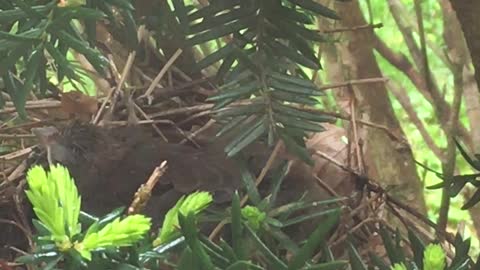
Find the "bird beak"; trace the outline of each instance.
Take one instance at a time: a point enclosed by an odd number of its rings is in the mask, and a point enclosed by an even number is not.
[[[32,133],[36,136],[39,141],[41,147],[45,148],[47,152],[47,158],[50,165],[52,165],[51,145],[55,140],[56,137],[60,134],[58,129],[52,126],[47,126],[45,127],[37,128],[33,128],[31,129]]]

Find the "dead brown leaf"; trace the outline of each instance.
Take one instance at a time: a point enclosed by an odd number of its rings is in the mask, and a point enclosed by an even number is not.
[[[62,94],[61,101],[61,105],[62,111],[71,116],[80,120],[89,120],[93,114],[97,113],[98,107],[98,103],[96,98],[84,94],[78,91],[67,92]]]

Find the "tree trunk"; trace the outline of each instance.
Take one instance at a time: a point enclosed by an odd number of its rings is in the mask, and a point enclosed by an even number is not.
[[[363,144],[363,154],[365,158],[366,168],[368,176],[379,181],[383,187],[393,187],[390,194],[415,208],[424,215],[426,211],[422,185],[418,176],[412,152],[409,146],[391,138],[383,130],[357,125],[360,129],[360,139]],[[325,53],[326,68],[330,79],[339,80],[378,78],[382,75],[373,53],[373,33],[371,28],[342,33],[342,41],[335,45],[327,45]],[[394,114],[387,92],[385,84],[381,83],[353,85],[353,99],[356,104],[353,108],[357,118],[387,127],[402,137],[405,137],[399,123]],[[348,28],[367,24],[356,0],[351,2],[336,3],[336,9],[341,17],[341,26]],[[344,105],[347,89],[341,91],[336,97],[342,96]]]
[[[475,69],[475,77],[478,85],[480,85],[480,31],[478,31],[480,24],[480,1],[462,0],[450,0],[450,2],[457,15],[458,20],[459,20],[472,58],[472,62]]]
[[[464,37],[462,33],[460,24],[450,3],[448,0],[442,0],[442,7],[444,23],[444,37],[449,57],[453,63],[459,62],[462,66],[461,70],[462,74],[454,74],[454,76],[463,76],[464,93],[464,97],[467,115],[470,123],[470,132],[472,140],[472,149],[474,153],[480,153],[480,126],[478,125],[480,117],[480,95],[477,84],[474,78],[474,74],[469,66],[471,62],[470,60],[469,53]],[[480,237],[480,205],[477,205],[469,209],[469,212],[473,222],[476,231],[477,237]],[[468,187],[463,194],[466,198],[470,198],[474,192],[474,189]]]

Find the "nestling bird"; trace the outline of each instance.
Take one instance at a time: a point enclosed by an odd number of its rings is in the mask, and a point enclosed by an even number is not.
[[[152,136],[140,127],[136,126],[118,127],[101,127],[88,124],[74,123],[60,130],[54,127],[45,127],[32,129],[33,133],[38,137],[42,145],[49,149],[49,160],[54,163],[60,163],[67,167],[75,180],[82,198],[83,209],[87,212],[98,215],[103,215],[117,207],[129,205],[135,192],[148,178],[155,167],[166,159],[169,168],[159,181],[152,195],[151,201],[146,213],[154,217],[161,217],[162,211],[168,210],[182,194],[186,194],[198,190],[210,191],[214,197],[214,201],[218,203],[229,201],[234,191],[241,187],[241,173],[234,160],[229,159],[219,147],[207,147],[203,149],[198,149],[185,145],[167,143],[160,139]]]
[[[159,180],[147,205],[144,213],[152,217],[154,221],[161,221],[164,215],[182,195],[199,190],[211,191],[217,204],[230,201],[233,192],[242,187],[241,172],[236,161],[227,157],[223,150],[225,141],[219,140],[205,145],[201,150],[190,146],[165,142],[161,139],[153,136],[143,128],[139,126],[113,127],[103,127],[75,122],[60,130],[54,127],[45,127],[32,129],[44,147],[49,149],[49,160],[54,163],[60,163],[66,166],[75,180],[82,198],[82,210],[100,216],[108,213],[117,207],[130,205],[134,195],[140,186],[144,184],[154,169],[166,159],[168,166],[166,172]],[[318,175],[326,181],[342,195],[347,195],[351,186],[349,177],[335,170],[337,168],[324,160],[318,160],[313,169],[298,161],[294,161],[280,188],[276,202],[280,205],[296,201],[307,192],[307,201],[318,201],[332,198],[331,194],[318,185],[314,175]],[[263,167],[272,150],[260,142],[247,149],[246,154],[253,161],[249,164],[249,168],[256,176]],[[271,183],[267,180],[259,189],[263,196],[268,195]],[[317,142],[310,146],[311,150],[318,149],[328,152],[330,148]],[[281,158],[289,158],[281,153]]]

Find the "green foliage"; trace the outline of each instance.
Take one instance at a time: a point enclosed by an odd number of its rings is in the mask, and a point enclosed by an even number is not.
[[[179,221],[178,219],[180,214],[185,215],[189,215],[189,213],[197,214],[210,205],[213,200],[212,196],[207,192],[197,192],[186,196],[188,197],[182,196],[173,208],[168,211],[159,234],[158,238],[154,240],[153,245],[156,246],[163,244],[170,241],[178,236],[177,233],[177,229],[179,225]]]
[[[400,264],[394,264],[391,269],[392,270],[407,270],[406,266],[402,263],[398,263]]]
[[[287,172],[285,164],[276,175],[271,188],[270,196],[255,202],[240,209],[240,201],[237,193],[232,200],[231,214],[227,220],[231,220],[232,246],[224,242],[220,245],[222,250],[221,254],[230,254],[228,259],[236,258],[240,261],[231,261],[229,267],[240,264],[240,262],[249,259],[248,250],[252,248],[263,257],[266,262],[260,269],[341,269],[348,263],[344,261],[327,260],[315,264],[310,261],[316,250],[327,241],[328,234],[337,223],[340,211],[336,208],[325,211],[319,211],[315,213],[322,213],[326,216],[319,225],[306,239],[305,243],[300,247],[281,230],[291,224],[296,224],[301,221],[311,221],[316,215],[303,214],[299,217],[294,214],[305,209],[316,203],[298,202],[286,205],[276,206],[275,200],[270,199],[278,196],[276,186],[280,184]],[[293,253],[293,257],[288,262],[278,255],[283,250],[287,250]],[[251,193],[259,193],[253,185]],[[320,205],[333,202],[316,202]]]
[[[134,215],[121,218],[122,208],[100,219],[94,218],[87,221],[82,217],[82,224],[89,227],[84,233],[80,229],[80,198],[73,180],[63,166],[51,166],[49,173],[39,166],[32,167],[28,172],[27,177],[29,188],[26,192],[39,219],[34,221],[38,234],[35,238],[37,249],[33,254],[21,257],[18,261],[30,264],[45,263],[52,267],[62,262],[66,269],[80,268],[95,269],[107,269],[119,267],[131,269],[159,268],[162,263],[172,265],[178,269],[344,269],[348,262],[334,259],[325,243],[329,234],[338,222],[341,209],[335,208],[296,215],[297,211],[302,211],[313,205],[326,205],[336,200],[310,203],[299,201],[285,205],[277,206],[273,198],[277,197],[278,188],[287,172],[286,163],[274,175],[270,195],[241,208],[238,192],[234,194],[230,210],[224,212],[221,218],[230,224],[231,238],[229,242],[222,240],[218,243],[211,241],[200,232],[199,214],[212,203],[212,196],[206,192],[198,192],[182,197],[168,213],[158,236],[151,241],[147,235],[151,225],[150,219],[142,215]],[[400,232],[396,231],[393,235],[382,226],[380,232],[391,266],[374,254],[370,254],[372,264],[380,269],[408,269],[439,270],[468,269],[474,262],[469,256],[470,239],[463,240],[458,234],[454,241],[455,255],[447,267],[445,254],[440,245],[432,244],[425,246],[418,236],[410,229],[408,237],[414,258],[407,257],[404,253]],[[285,227],[321,216],[325,216],[300,246],[281,230]],[[368,269],[353,244],[348,243],[351,270]],[[324,255],[320,261],[312,261],[313,256],[321,249]],[[179,261],[170,261],[174,254],[180,254]],[[282,255],[288,250],[292,255],[288,260]],[[253,185],[251,193],[259,193]]]
[[[409,245],[413,254],[413,258],[406,257],[403,252],[404,248],[401,244],[401,239],[400,232],[396,231],[394,236],[382,227],[380,232],[391,266],[390,266],[375,254],[370,253],[372,264],[380,269],[386,269],[399,270],[403,269],[408,270],[420,269],[427,270],[443,270],[478,269],[476,268],[469,268],[473,265],[473,261],[468,255],[470,248],[470,239],[463,240],[461,236],[457,234],[454,241],[455,255],[448,266],[446,259],[446,253],[439,244],[430,243],[426,247],[417,235],[413,231],[409,230],[408,235]],[[353,269],[367,269],[358,267]]]
[[[313,30],[315,23],[314,14],[336,20],[340,19],[333,10],[311,0],[266,1],[248,0],[211,1],[209,5],[201,8],[189,5],[189,1],[170,1],[180,26],[170,29],[165,24],[155,28],[155,24],[147,23],[153,30],[168,35],[181,35],[185,41],[184,48],[206,44],[219,46],[197,63],[196,68],[200,70],[221,61],[216,77],[222,84],[220,93],[209,98],[216,103],[214,110],[221,123],[234,123],[243,130],[226,148],[228,155],[233,156],[255,140],[266,136],[270,145],[281,137],[289,149],[311,163],[302,141],[306,131],[324,131],[320,123],[333,120],[328,116],[301,110],[301,105],[315,105],[319,101],[315,98],[324,94],[306,76],[303,68],[320,69],[320,61],[313,48],[313,43],[327,41],[326,37]],[[94,46],[96,33],[95,24],[97,20],[106,20],[117,35],[125,35],[120,39],[125,41],[130,49],[136,49],[138,44],[131,0],[99,1],[61,1],[56,0],[35,2],[31,1],[1,2],[0,20],[4,32],[0,32],[0,56],[5,56],[1,64],[0,74],[5,88],[12,97],[20,115],[26,117],[24,106],[29,92],[36,89],[43,94],[49,87],[48,71],[54,70],[59,82],[65,77],[70,85],[81,90],[76,82],[83,82],[67,56],[69,52],[74,51],[84,56],[101,75],[108,62]],[[147,20],[163,22],[165,10]],[[237,106],[225,108],[230,103],[247,101]],[[226,125],[222,133],[230,131],[233,125]]]
[[[100,74],[104,74],[104,69],[108,64],[107,59],[96,49],[92,46],[96,37],[95,22],[100,19],[109,21],[114,26],[118,28],[121,24],[117,23],[113,10],[118,10],[124,17],[130,17],[133,9],[128,0],[112,1],[77,1],[68,0],[63,4],[57,0],[43,1],[4,1],[0,2],[0,64],[0,77],[5,89],[12,98],[20,116],[26,118],[25,103],[30,92],[35,91],[43,95],[51,86],[49,82],[53,80],[48,77],[53,71],[58,83],[66,79],[70,85],[81,91],[82,78],[69,59],[68,54],[73,51],[84,56],[87,60]],[[129,28],[125,31],[130,35],[130,40],[136,40],[136,30]],[[78,22],[84,22],[83,30]]]
[[[239,195],[235,192],[230,209],[221,219],[230,223],[231,241],[227,242],[222,240],[218,243],[213,242],[200,234],[193,215],[179,215],[181,231],[187,244],[186,248],[182,250],[181,260],[178,265],[178,269],[192,269],[192,265],[197,269],[343,269],[347,262],[333,259],[319,262],[315,264],[310,261],[315,252],[321,244],[326,242],[328,234],[338,220],[339,209],[329,212],[321,223],[310,235],[302,247],[298,247],[281,229],[285,227],[286,222],[290,222],[290,216],[295,214],[295,211],[305,209],[306,203],[299,203],[294,206],[285,206],[275,207],[275,202],[268,197],[241,208]],[[279,255],[285,250],[293,251],[293,257],[287,262],[286,258]],[[281,169],[281,173],[277,174],[278,180],[282,180],[286,171]],[[302,216],[306,221],[312,218]],[[283,215],[281,219],[276,219],[279,215]],[[259,190],[251,190],[253,194]],[[251,189],[257,189],[254,185]],[[271,190],[275,192],[275,187]]]
[[[76,186],[67,169],[60,165],[51,165],[48,174],[41,166],[34,166],[27,173],[27,180],[29,187],[26,193],[39,220],[33,222],[40,234],[38,238],[39,249],[35,254],[21,257],[19,261],[33,263],[44,260],[50,261],[53,266],[66,256],[71,256],[80,262],[84,259],[88,261],[92,259],[91,252],[108,247],[121,247],[130,246],[141,240],[149,230],[151,225],[150,219],[142,215],[129,216],[120,221],[118,217],[112,221],[100,220],[91,225],[82,237],[79,219],[81,201]]]
[[[205,248],[201,244],[194,214],[195,213],[189,212],[187,216],[185,216],[182,214],[179,215],[179,220],[181,227],[182,233],[185,237],[185,239],[188,245],[188,249],[185,250],[190,250],[193,254],[194,261],[198,263],[196,268],[208,270],[209,269],[214,269],[213,264],[213,260],[208,254]]]
[[[195,67],[200,70],[218,63],[217,80],[221,82],[220,92],[207,100],[215,102],[214,110],[219,121],[225,124],[224,128],[220,133],[226,133],[235,127],[242,131],[224,148],[229,156],[233,156],[255,140],[266,137],[271,145],[277,139],[282,138],[289,149],[307,161],[312,162],[304,148],[302,139],[307,131],[320,132],[324,130],[319,123],[332,120],[327,116],[301,110],[299,106],[319,104],[315,97],[324,95],[313,82],[308,79],[303,69],[307,68],[316,70],[322,68],[313,48],[313,43],[326,41],[328,39],[312,29],[315,25],[314,14],[333,19],[339,19],[334,11],[314,1],[308,0],[268,1],[246,0],[248,1],[229,0],[227,1],[210,1],[206,7],[187,6],[184,1],[172,1],[172,5],[185,41],[184,47],[209,45],[210,51]],[[160,26],[150,26],[154,30],[160,32],[165,29]],[[235,102],[235,106],[225,107]],[[161,21],[160,17],[155,21]]]
[[[477,187],[480,187],[480,173],[472,173],[474,174],[460,175],[455,176],[449,181],[445,180],[442,174],[436,174],[443,180],[441,183],[428,187],[430,189],[435,189],[444,188],[447,183],[449,183],[448,189],[450,197],[456,197],[460,192],[468,183],[472,185],[477,188],[477,189],[468,201],[463,205],[462,209],[468,209],[480,202],[480,189]],[[480,171],[480,155],[475,155],[474,157],[470,157],[463,147],[456,141],[457,148],[458,148],[462,156],[471,167],[476,171]]]
[[[75,249],[85,258],[89,260],[91,259],[91,251],[105,247],[119,247],[130,246],[139,241],[145,236],[145,233],[149,231],[151,224],[150,219],[142,215],[131,215],[121,220],[118,218],[109,223],[98,231],[97,230],[99,225],[95,224],[91,226],[84,237],[83,241],[75,245]]]
[[[423,267],[424,270],[441,270],[445,269],[446,263],[446,257],[445,253],[440,245],[436,244],[429,244],[426,248],[424,252]]]
[[[177,269],[344,269],[348,262],[328,256],[319,261],[313,262],[312,258],[327,241],[329,233],[338,221],[340,210],[336,208],[323,212],[325,219],[317,226],[300,247],[282,231],[286,224],[298,224],[290,216],[304,220],[311,220],[315,215],[295,216],[297,210],[306,210],[308,204],[300,202],[277,207],[274,200],[269,196],[252,205],[241,208],[239,196],[236,192],[229,211],[224,211],[221,218],[230,223],[232,236],[229,242],[222,240],[217,243],[210,240],[199,231],[200,223],[199,215],[212,201],[212,196],[205,192],[197,192],[181,198],[168,213],[159,235],[154,239],[149,239],[150,219],[140,215],[121,217],[123,210],[119,208],[103,218],[93,218],[79,212],[74,206],[80,206],[80,198],[74,183],[67,170],[61,166],[53,166],[48,174],[41,167],[37,166],[28,171],[29,187],[28,194],[34,194],[32,202],[37,214],[41,208],[46,214],[40,220],[35,222],[38,236],[34,238],[37,248],[33,254],[21,257],[18,261],[32,265],[44,263],[51,267],[57,266],[61,263],[65,269],[124,269],[161,269],[161,265],[168,264]],[[78,226],[63,226],[77,228],[71,235],[58,232],[58,237],[53,238],[49,228],[61,228],[63,224],[74,224]],[[280,183],[287,171],[282,167],[274,180],[272,192],[277,192],[276,185]],[[283,255],[285,250],[289,250],[292,255],[289,260]],[[79,221],[88,228],[85,232],[80,231]],[[334,201],[312,203],[324,206]],[[60,209],[55,212],[50,209],[58,205]],[[76,214],[71,214],[68,209],[76,209]],[[54,242],[50,239],[69,240]],[[64,213],[61,218],[56,218],[59,213]],[[178,260],[172,261],[179,254]]]
[[[288,265],[288,269],[290,270],[303,268],[315,251],[320,245],[325,243],[328,233],[334,226],[338,221],[340,211],[336,211],[329,215],[328,215],[322,223],[322,226],[318,226],[316,230],[310,235],[305,243],[294,256]],[[311,267],[316,267],[312,265]]]
[[[80,211],[80,197],[67,171],[60,167],[52,168],[49,174],[35,168],[31,170],[27,195],[39,220],[34,221],[37,231],[36,243],[38,248],[33,255],[23,257],[23,261],[32,263],[45,262],[50,268],[63,260],[72,268],[80,266],[92,269],[118,268],[139,269],[166,261],[180,269],[343,269],[346,263],[330,258],[315,263],[311,259],[317,248],[326,242],[328,233],[338,221],[338,209],[324,209],[296,215],[299,211],[310,210],[312,203],[300,201],[278,206],[275,201],[282,177],[272,187],[270,197],[261,198],[249,172],[243,172],[251,204],[241,209],[238,194],[234,197],[231,208],[220,217],[231,226],[231,243],[221,240],[218,244],[209,240],[199,231],[197,214],[211,203],[211,195],[204,193],[183,197],[167,215],[161,231],[155,240],[144,239],[150,226],[150,219],[140,215],[120,218],[122,211],[118,210],[89,224],[87,232],[82,233],[79,221]],[[208,100],[215,102],[214,111],[218,120],[225,124],[220,134],[229,132],[238,127],[242,130],[225,148],[229,156],[235,155],[254,140],[266,137],[270,144],[281,138],[290,151],[310,162],[302,140],[306,131],[322,132],[321,122],[332,120],[327,116],[302,110],[302,105],[318,105],[317,97],[324,95],[305,73],[305,69],[320,70],[320,60],[314,50],[314,42],[329,41],[316,31],[314,14],[338,20],[336,13],[313,0],[290,0],[274,1],[244,0],[209,1],[210,5],[200,8],[192,6],[181,0],[171,0],[185,43],[183,49],[201,44],[214,48],[195,66],[199,70],[218,64],[217,78],[221,85],[219,93]],[[65,79],[74,87],[83,80],[67,56],[74,52],[82,54],[100,74],[108,63],[95,47],[95,22],[100,19],[109,21],[113,28],[127,35],[128,47],[134,49],[137,44],[135,22],[132,15],[133,8],[130,0],[81,1],[67,0],[65,6],[59,6],[57,1],[31,1],[0,1],[0,76],[6,91],[10,94],[21,116],[26,116],[24,105],[29,92],[33,90],[42,93],[49,87],[48,69],[53,70],[59,82]],[[372,260],[381,269],[389,269],[388,265],[394,264],[393,269],[426,269],[441,250],[431,246],[426,247],[412,231],[408,233],[415,257],[409,259],[403,254],[398,231],[393,239],[384,229],[381,233],[391,264],[384,262],[372,255]],[[283,232],[284,228],[320,217],[326,217],[301,247]],[[456,255],[447,269],[464,269],[472,263],[468,256],[470,241],[456,237]],[[479,174],[455,178],[450,189],[452,197],[458,194],[466,183],[477,185]],[[348,247],[351,269],[367,269],[356,249],[350,243]],[[180,251],[179,263],[170,262],[168,254]],[[480,200],[478,191],[466,205],[471,206]],[[431,112],[420,112],[429,121],[435,121]],[[289,261],[281,255],[286,250],[294,255]],[[403,41],[396,36],[388,39],[397,45]],[[415,104],[421,103],[419,94],[413,94]],[[124,20],[119,23],[114,15],[119,13]],[[437,29],[436,24],[426,25],[426,29]],[[332,201],[316,203],[326,205]]]
[[[86,0],[65,0],[66,4],[63,6],[68,7],[75,7],[84,6],[86,4]]]
[[[265,220],[267,214],[261,211],[256,207],[250,206],[245,206],[241,211],[242,215],[247,221],[250,227],[255,230],[258,230]]]
[[[48,174],[41,166],[35,166],[27,172],[27,181],[29,188],[26,192],[28,198],[32,204],[35,213],[46,229],[50,232],[51,240],[55,241],[60,246],[66,248],[71,244],[70,239],[81,231],[80,225],[78,221],[81,203],[79,195],[73,180],[70,176],[68,170],[62,166],[51,166]]]

